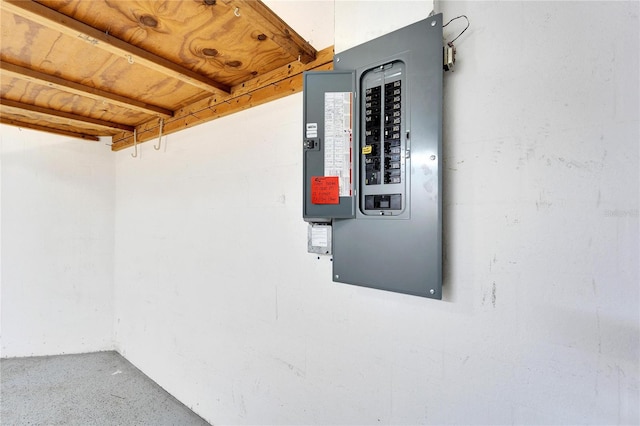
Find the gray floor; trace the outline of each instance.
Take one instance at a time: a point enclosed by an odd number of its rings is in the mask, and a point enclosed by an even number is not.
[[[116,352],[100,352],[89,354],[52,356],[48,357],[12,358],[1,360],[0,424],[4,426],[16,425],[210,425],[178,401]]]

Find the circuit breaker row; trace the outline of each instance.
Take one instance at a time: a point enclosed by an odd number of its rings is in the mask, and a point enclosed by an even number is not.
[[[362,152],[365,156],[366,173],[365,182],[366,185],[376,185],[381,183],[381,159],[380,138],[381,100],[381,86],[366,89],[365,96],[365,145]]]
[[[399,80],[385,84],[385,106],[384,111],[385,115],[384,130],[384,146],[385,150],[384,167],[384,184],[394,184],[401,183],[401,129],[402,114],[401,107],[401,81]]]
[[[384,84],[384,102],[382,98],[382,87],[378,86],[367,89],[365,93],[365,145],[361,151],[365,156],[366,174],[365,185],[392,184],[402,183],[401,168],[401,127],[402,123],[401,80]],[[384,136],[384,155],[382,158],[381,143],[381,129],[380,122],[382,113],[384,113]]]

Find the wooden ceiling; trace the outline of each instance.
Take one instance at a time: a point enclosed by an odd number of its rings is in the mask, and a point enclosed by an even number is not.
[[[98,136],[112,136],[113,151],[132,146],[135,138],[138,143],[158,138],[160,132],[167,134],[285,96],[302,90],[302,71],[332,69],[333,51],[331,47],[319,52],[259,0],[0,0],[1,11],[0,100],[0,122],[90,140],[98,140]]]

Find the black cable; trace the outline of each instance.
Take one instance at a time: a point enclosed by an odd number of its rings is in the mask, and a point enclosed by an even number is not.
[[[469,27],[470,26],[470,22],[467,16],[465,15],[461,15],[454,18],[450,19],[447,23],[443,25],[443,28],[450,24],[453,21],[461,18],[465,18],[467,22],[466,26],[454,39],[447,43],[449,45],[453,44]]]

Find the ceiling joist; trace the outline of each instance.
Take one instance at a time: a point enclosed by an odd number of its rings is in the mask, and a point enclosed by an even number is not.
[[[136,63],[211,93],[230,93],[230,88],[226,85],[215,81],[154,54],[105,33],[84,23],[30,0],[1,0],[0,5],[2,9],[25,18],[66,35],[83,40],[95,48],[101,49],[117,56],[132,63]]]
[[[67,131],[30,123],[14,120],[4,118],[0,116],[0,123],[17,127],[22,128],[26,128],[39,131],[65,136],[82,139],[92,141],[98,141],[101,139],[97,136],[89,135],[75,132]]]
[[[134,127],[118,123],[115,123],[86,116],[82,116],[65,112],[22,103],[6,99],[0,99],[0,104],[3,109],[11,109],[18,112],[23,111],[27,113],[35,113],[41,116],[46,116],[58,119],[80,123],[91,124],[92,126],[111,130],[123,130],[131,132],[134,130]]]
[[[75,94],[99,101],[105,101],[111,104],[152,115],[156,115],[166,118],[173,117],[173,112],[169,110],[95,88],[90,87],[37,71],[2,61],[0,64],[1,75],[20,79],[60,90],[69,93]]]
[[[111,136],[115,151],[133,145],[134,130],[140,143],[157,138],[161,128],[168,134],[301,91],[304,71],[332,69],[333,46],[318,52],[291,27],[259,0],[202,0],[178,2],[159,2],[155,0],[64,0],[0,0],[3,38],[0,67],[0,119],[2,123],[91,140],[101,136]]]
[[[233,87],[231,95],[221,96],[212,96],[193,103],[174,112],[174,117],[163,122],[163,136],[189,127],[209,121],[283,97],[301,91],[303,87],[303,72],[313,70],[331,70],[333,66],[333,45],[317,53],[316,60],[306,64],[296,61],[280,68]],[[159,120],[153,119],[136,127],[138,143],[156,139],[159,134]],[[129,132],[122,132],[113,136],[112,151],[118,151],[133,146],[133,134]]]

